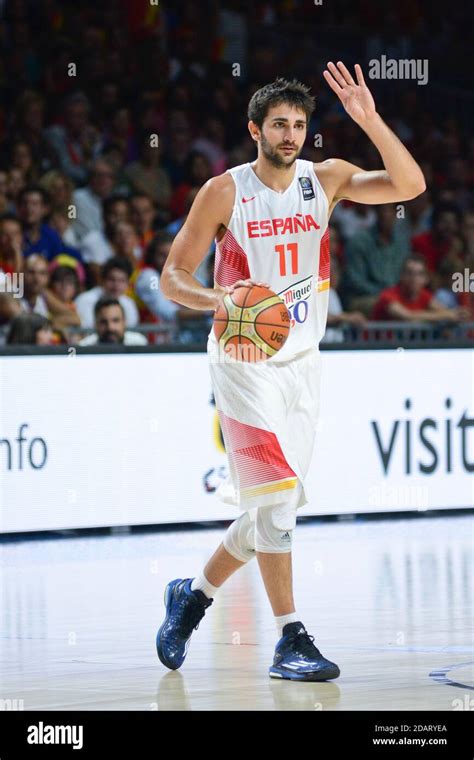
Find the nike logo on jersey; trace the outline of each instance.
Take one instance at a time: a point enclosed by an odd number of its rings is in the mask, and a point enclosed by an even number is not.
[[[242,201],[244,203],[245,203],[253,200],[257,196],[254,196],[250,198],[244,198],[243,196]]]

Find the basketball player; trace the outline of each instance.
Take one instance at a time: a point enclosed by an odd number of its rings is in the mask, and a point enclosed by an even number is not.
[[[279,635],[269,676],[306,682],[338,678],[340,668],[321,654],[297,614],[293,598],[291,549],[297,509],[308,503],[304,482],[311,460],[319,407],[320,357],[318,345],[324,334],[328,308],[329,282],[328,219],[337,202],[344,199],[369,205],[411,200],[425,190],[424,177],[417,163],[380,117],[359,65],[355,66],[355,79],[343,63],[329,63],[324,78],[343,104],[347,113],[363,130],[379,151],[385,169],[370,172],[335,157],[319,163],[299,159],[315,101],[304,84],[279,78],[254,93],[248,107],[248,129],[258,148],[257,160],[233,168],[207,182],[198,193],[186,221],[174,241],[160,281],[165,296],[192,309],[216,311],[226,294],[241,286],[265,285],[282,297],[291,314],[291,330],[282,350],[263,362],[249,363],[226,358],[211,329],[208,340],[209,368],[229,465],[229,479],[218,489],[218,497],[242,511],[239,517],[230,525],[220,545],[197,577],[170,581],[165,590],[166,617],[157,634],[157,653],[164,666],[177,670],[184,662],[191,636],[225,580],[256,555]],[[214,288],[204,288],[193,276],[214,238],[216,243]]]

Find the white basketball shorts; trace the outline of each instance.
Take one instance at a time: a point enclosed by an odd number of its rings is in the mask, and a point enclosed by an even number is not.
[[[305,481],[312,458],[319,411],[321,360],[319,349],[314,347],[280,363],[276,360],[251,363],[239,361],[226,357],[211,332],[207,346],[211,380],[229,465],[229,476],[219,487],[216,492],[219,499],[244,511],[267,505],[281,505],[281,509],[276,510],[278,527],[285,530],[294,528],[296,523],[296,510],[308,503]]]

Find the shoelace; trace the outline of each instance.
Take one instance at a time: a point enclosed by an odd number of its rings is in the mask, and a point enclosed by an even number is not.
[[[181,635],[187,637],[193,630],[198,628],[201,620],[205,613],[205,609],[203,607],[197,600],[195,601],[188,597],[184,597],[178,601],[179,606],[183,612],[181,620],[180,631]]]
[[[294,639],[297,646],[300,652],[305,655],[310,656],[321,656],[319,649],[315,646],[314,641],[314,636],[311,635],[306,632],[297,633],[294,635]]]

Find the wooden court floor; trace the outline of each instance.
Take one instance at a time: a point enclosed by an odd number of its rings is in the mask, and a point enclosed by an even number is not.
[[[342,668],[337,681],[317,684],[271,680],[267,674],[277,639],[272,615],[255,559],[225,583],[192,639],[187,658],[180,671],[169,672],[156,657],[155,633],[163,618],[163,589],[169,579],[195,576],[221,539],[225,529],[214,529],[1,543],[0,685],[4,709],[81,710],[439,710],[474,709],[474,634],[473,611],[474,583],[474,520],[472,515],[372,521],[298,522],[294,537],[293,566],[297,611],[322,652]]]

